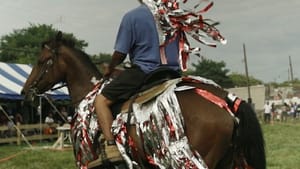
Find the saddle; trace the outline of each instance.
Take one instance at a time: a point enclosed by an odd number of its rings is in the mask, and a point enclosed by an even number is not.
[[[129,111],[131,106],[133,102],[140,104],[142,104],[148,101],[162,93],[164,91],[177,80],[172,81],[168,81],[168,80],[175,79],[180,77],[180,75],[178,72],[166,67],[162,67],[152,72],[147,76],[142,85],[135,95],[132,96],[129,100],[121,102],[114,103],[112,106],[112,111],[115,118],[117,114],[121,113],[125,113]]]

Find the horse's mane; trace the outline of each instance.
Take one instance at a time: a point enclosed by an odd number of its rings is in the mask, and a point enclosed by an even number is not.
[[[68,47],[73,48],[75,48],[75,41],[69,38],[65,38],[63,37],[57,38],[57,35],[55,38],[51,38],[42,42],[41,44],[41,48],[44,48],[46,44],[47,45],[48,45],[55,49],[55,48],[59,47],[60,43],[61,44]]]
[[[55,51],[56,50],[61,46],[65,46],[66,47],[73,53],[72,57],[76,57],[76,59],[78,59],[81,64],[85,65],[85,67],[90,68],[95,70],[97,74],[101,75],[95,64],[92,61],[89,55],[82,50],[77,47],[74,39],[68,38],[63,37],[61,32],[59,32],[56,36],[55,38],[51,38],[43,42],[42,43],[41,47],[44,48],[46,44],[47,45],[53,50]]]

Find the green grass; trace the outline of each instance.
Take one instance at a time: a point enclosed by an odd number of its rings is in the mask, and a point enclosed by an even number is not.
[[[291,122],[287,123],[263,124],[262,127],[264,134],[266,144],[267,164],[267,169],[295,169],[300,168],[300,121],[296,123]],[[0,169],[76,169],[74,158],[72,150],[59,151],[57,150],[42,149],[40,145],[33,145],[39,148],[29,149],[27,145],[17,146],[13,144],[11,145],[0,145]],[[2,160],[8,157],[12,157],[8,160],[4,161]],[[53,143],[48,143],[46,144],[50,145]]]
[[[10,145],[0,146],[0,159],[7,159],[9,160],[0,161],[0,169],[76,169],[73,153],[72,149],[62,150],[56,150],[43,148],[44,144],[43,146],[39,145],[34,145],[34,148],[32,149],[25,145],[20,146]]]
[[[300,168],[300,123],[295,123],[289,122],[291,123],[277,123],[269,125],[263,125],[264,134],[266,145],[267,163],[268,169],[295,169]]]

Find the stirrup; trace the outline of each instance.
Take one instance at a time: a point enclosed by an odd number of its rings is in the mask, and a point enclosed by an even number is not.
[[[99,158],[93,161],[92,161],[88,164],[88,168],[92,168],[102,165],[103,163],[102,159],[99,157]]]
[[[113,162],[122,161],[123,159],[119,150],[114,140],[108,140],[110,141],[106,141],[105,148],[105,152],[107,159],[111,162]]]
[[[104,151],[101,152],[104,154],[100,154],[98,159],[95,160],[90,162],[88,165],[88,168],[92,168],[105,164],[107,162],[118,162],[123,161],[123,159],[120,152],[119,151],[116,144],[114,140],[104,141]],[[111,152],[108,152],[109,151]]]

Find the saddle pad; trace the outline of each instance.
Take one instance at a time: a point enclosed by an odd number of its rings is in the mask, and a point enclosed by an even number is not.
[[[138,104],[142,104],[147,102],[156,96],[157,96],[163,92],[170,86],[174,84],[177,84],[180,80],[181,82],[181,78],[179,78],[175,79],[169,80],[159,85],[153,87],[145,91],[138,93],[135,97],[127,101],[123,104],[121,109],[121,113],[127,113],[131,104],[133,100],[132,99],[134,99],[134,102]]]
[[[138,134],[142,140],[143,145],[147,158],[148,162],[161,168],[173,168],[178,169],[183,167],[188,168],[206,169],[207,167],[199,154],[191,150],[188,140],[185,134],[182,114],[174,90],[176,87],[176,83],[172,85],[160,95],[156,98],[142,104],[136,103],[133,104],[133,118],[131,122],[136,125]],[[128,141],[126,135],[126,131],[127,113],[120,113],[114,122],[112,128],[114,133],[117,138],[116,141],[121,153],[122,154],[130,169],[134,168],[137,163],[136,159],[130,157],[134,156],[134,153],[128,154],[125,150]],[[132,141],[128,143],[131,147],[130,152],[134,152],[136,147]]]

